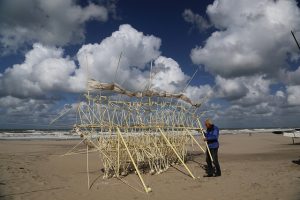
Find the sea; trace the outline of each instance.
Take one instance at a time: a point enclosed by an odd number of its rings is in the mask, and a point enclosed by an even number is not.
[[[80,136],[78,135],[73,134],[71,130],[67,130],[65,129],[63,130],[51,129],[5,129],[0,130],[0,140],[73,140],[80,139]]]
[[[60,130],[62,129],[8,129],[0,129],[0,140],[79,140],[81,137],[70,130],[66,129]],[[284,132],[290,132],[298,129],[290,128],[260,128],[258,129],[220,129],[220,135],[231,134],[249,134],[249,135],[257,133],[270,133],[281,134]],[[195,136],[199,133],[194,132]],[[108,133],[103,133],[106,134]]]

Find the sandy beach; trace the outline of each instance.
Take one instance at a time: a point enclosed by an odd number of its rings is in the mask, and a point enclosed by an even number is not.
[[[139,199],[170,200],[201,199],[210,200],[221,199],[225,200],[240,199],[265,199],[300,200],[300,165],[295,164],[290,161],[300,159],[300,140],[295,140],[296,144],[292,145],[292,139],[270,133],[256,133],[251,136],[247,134],[225,135],[220,136],[219,158],[222,170],[222,177],[202,178],[205,172],[200,166],[205,164],[205,155],[195,147],[193,160],[186,162],[190,169],[198,178],[194,180],[188,176],[183,166],[179,165],[172,167],[167,171],[159,175],[143,174],[146,184],[152,188],[152,192],[148,194],[144,193],[137,175],[131,174],[123,179],[128,185],[115,178],[107,179],[102,179],[101,162],[97,153],[90,153],[90,160],[89,165],[91,187],[88,191],[86,168],[86,154],[80,154],[69,156],[61,156],[74,146],[78,141],[71,140],[55,141],[40,141],[36,140],[28,141],[0,141],[0,199],[59,199],[64,200],[87,199],[119,199],[126,200]]]

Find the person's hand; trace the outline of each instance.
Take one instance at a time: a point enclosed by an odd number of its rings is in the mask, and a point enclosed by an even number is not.
[[[197,129],[198,132],[201,133],[205,130],[202,129],[201,128]]]

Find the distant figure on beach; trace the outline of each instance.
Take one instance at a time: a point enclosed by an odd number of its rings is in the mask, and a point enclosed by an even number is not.
[[[207,174],[203,177],[221,176],[221,171],[218,159],[218,152],[219,144],[218,139],[219,135],[219,131],[218,127],[214,125],[210,119],[206,119],[208,120],[205,120],[205,125],[207,129],[205,133],[204,132],[205,137],[203,140],[207,142],[209,150],[212,156],[210,157],[209,153],[207,148],[206,152],[207,172]],[[215,166],[215,171],[213,170],[211,157],[213,160],[214,168]]]

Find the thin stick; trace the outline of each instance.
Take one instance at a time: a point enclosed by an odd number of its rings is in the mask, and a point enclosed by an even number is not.
[[[90,189],[90,184],[89,171],[89,164],[88,153],[89,149],[88,151],[88,144],[87,146],[87,171],[88,185],[88,189]]]
[[[195,179],[195,177],[186,165],[182,159],[179,155],[176,150],[167,138],[166,136],[160,128],[159,129],[159,130],[161,133],[163,137],[167,143],[171,148],[173,150],[177,157],[181,162],[184,166],[193,179]]]
[[[194,73],[191,78],[182,91],[183,94],[184,92],[189,85],[190,83],[191,82],[198,71],[199,70],[197,67],[197,69]]]
[[[117,160],[118,158],[117,165],[117,177],[119,177],[120,162],[120,138],[119,133],[117,137],[118,137],[118,147],[117,145],[118,150],[118,154],[117,157],[118,155]]]
[[[84,141],[87,140],[85,138],[82,140],[77,144],[70,150],[66,153],[60,156],[64,156],[70,153],[71,152]]]
[[[185,128],[186,131],[193,140],[199,147],[205,154],[205,151],[198,142],[193,136],[188,129]]]
[[[68,109],[63,108],[65,109],[61,111],[58,116],[49,123],[49,125],[51,125],[66,114],[71,110],[72,110],[72,107]]]
[[[300,51],[300,46],[292,30],[291,33]]]
[[[87,77],[86,88],[88,99],[88,105],[90,105],[90,100],[89,85],[89,66],[87,56],[85,53],[86,65],[86,72],[87,70],[86,74],[87,72],[86,77],[87,75],[86,79]]]
[[[120,62],[123,52],[121,52],[119,58],[117,66],[115,73],[114,79],[113,83],[115,83],[117,76],[117,74],[119,67]]]
[[[141,193],[145,193],[144,192],[138,189],[131,185],[126,181],[122,179],[119,177],[117,177],[117,179],[124,183],[136,191]]]
[[[152,79],[151,75],[152,77],[152,62],[151,60],[151,65],[149,79],[149,83],[148,90],[150,90],[151,86]]]
[[[141,181],[146,192],[147,193],[151,191],[151,189],[147,187],[142,177],[136,164],[126,143],[118,127],[117,126],[117,131],[125,147],[132,162],[139,177]]]
[[[82,154],[86,154],[86,149],[81,149],[83,150],[79,150],[76,152],[71,152],[60,156],[66,156],[75,155]],[[98,152],[98,151],[96,148],[95,150],[92,150],[88,152],[90,153]]]

